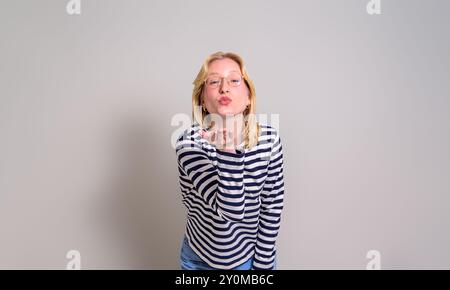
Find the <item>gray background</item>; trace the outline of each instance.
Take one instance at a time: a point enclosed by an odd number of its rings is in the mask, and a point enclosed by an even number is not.
[[[117,268],[176,269],[185,220],[179,192],[176,161],[170,138],[177,127],[170,124],[175,114],[190,114],[192,82],[206,55],[219,50],[237,52],[243,56],[256,87],[258,113],[280,114],[279,128],[284,147],[285,165],[285,209],[278,244],[279,269],[364,269],[368,261],[366,254],[372,248],[381,252],[381,266],[385,269],[450,268],[450,114],[450,56],[450,1],[381,0],[381,15],[370,15],[365,11],[368,0],[250,1],[194,1],[82,0],[82,14],[70,16],[66,12],[67,0],[13,1],[0,1],[0,268],[64,269],[68,260],[65,254],[72,249],[80,250],[82,268]]]

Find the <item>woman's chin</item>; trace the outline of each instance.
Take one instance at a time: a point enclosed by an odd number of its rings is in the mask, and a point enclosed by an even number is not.
[[[234,110],[230,108],[223,107],[218,109],[217,114],[223,117],[229,116],[233,116],[239,113]]]

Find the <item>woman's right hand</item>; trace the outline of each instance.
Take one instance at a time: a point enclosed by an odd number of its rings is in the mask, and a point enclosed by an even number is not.
[[[236,138],[235,134],[231,130],[227,130],[227,128],[214,128],[209,130],[201,129],[200,132],[200,136],[209,142],[209,143],[214,144],[217,149],[228,152],[235,153],[236,143]]]

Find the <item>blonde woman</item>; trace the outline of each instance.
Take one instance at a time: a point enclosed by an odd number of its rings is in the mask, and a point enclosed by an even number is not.
[[[284,190],[282,145],[276,130],[272,127],[258,123],[254,114],[256,99],[253,83],[248,75],[242,59],[238,54],[218,52],[207,57],[194,81],[192,103],[193,125],[181,135],[176,144],[179,178],[182,200],[187,209],[187,220],[185,234],[181,248],[180,265],[181,269],[203,270],[208,269],[276,269],[276,244],[283,206]]]

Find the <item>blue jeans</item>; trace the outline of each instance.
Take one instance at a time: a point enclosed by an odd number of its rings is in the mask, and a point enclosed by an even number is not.
[[[217,269],[210,266],[199,257],[192,249],[189,245],[186,236],[185,236],[182,243],[180,259],[180,264],[181,270],[212,270]],[[249,260],[239,266],[232,269],[233,270],[250,270],[253,262],[253,258],[250,258]]]

